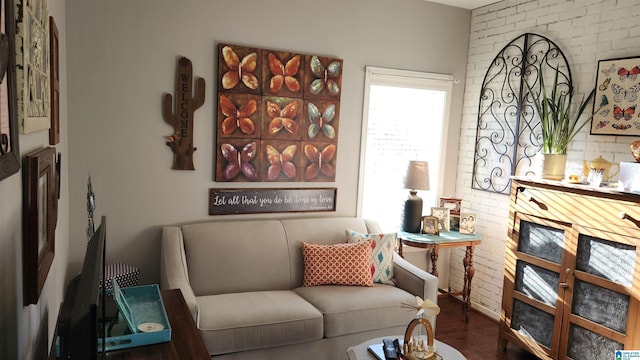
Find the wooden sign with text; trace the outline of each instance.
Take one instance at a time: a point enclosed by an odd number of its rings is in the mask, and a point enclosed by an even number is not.
[[[210,189],[209,196],[209,215],[247,214],[260,213],[295,212],[335,211],[337,188],[297,188],[279,189],[261,188],[259,189]]]

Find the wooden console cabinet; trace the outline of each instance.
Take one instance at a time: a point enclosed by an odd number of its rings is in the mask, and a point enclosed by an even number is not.
[[[499,336],[499,347],[506,348],[507,342],[512,342],[543,359],[613,359],[615,350],[640,348],[640,195],[604,189],[594,189],[584,185],[568,185],[561,182],[513,178],[510,202],[509,234],[507,242],[501,317]]]

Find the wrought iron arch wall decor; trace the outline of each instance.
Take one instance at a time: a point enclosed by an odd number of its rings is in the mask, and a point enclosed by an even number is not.
[[[553,79],[557,72],[560,91],[568,93],[572,88],[571,71],[565,55],[554,42],[543,36],[531,33],[525,33],[507,44],[495,57],[485,75],[480,94],[473,172],[472,188],[498,193],[509,194],[512,175],[528,175],[535,174],[534,156],[541,150],[542,142],[539,119],[536,115],[532,97],[527,88],[527,83],[535,93],[540,90],[540,73],[547,79]],[[547,87],[551,81],[547,80]]]

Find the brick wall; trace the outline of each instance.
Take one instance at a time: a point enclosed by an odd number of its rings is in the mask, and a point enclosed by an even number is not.
[[[471,183],[480,89],[487,69],[491,61],[504,46],[513,39],[527,32],[543,35],[556,43],[563,51],[569,62],[578,100],[594,87],[598,60],[636,56],[640,57],[640,7],[637,0],[507,0],[472,11],[469,53],[461,132],[456,194],[463,199],[463,206],[478,213],[478,229],[483,235],[483,243],[475,250],[474,261],[476,272],[473,281],[472,299],[473,307],[497,319],[500,313],[506,236],[508,217],[508,196],[471,189]],[[570,146],[568,153],[568,169],[582,169],[582,159],[592,159],[600,155],[612,162],[634,161],[629,152],[629,145],[637,137],[591,136],[587,125]],[[452,288],[462,289],[462,250],[452,251],[450,267]]]

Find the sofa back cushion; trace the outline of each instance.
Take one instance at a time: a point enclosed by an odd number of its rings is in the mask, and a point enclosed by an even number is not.
[[[290,289],[292,281],[290,270],[289,248],[283,226],[279,220],[259,220],[255,221],[223,221],[184,225],[182,229],[189,280],[196,296],[210,295],[226,293]]]
[[[304,275],[304,262],[302,253],[301,242],[326,245],[346,242],[345,229],[351,229],[364,233],[368,232],[367,225],[363,219],[359,218],[309,218],[305,219],[289,219],[281,220],[288,242],[290,258],[291,283],[290,286],[291,289],[302,286]]]

